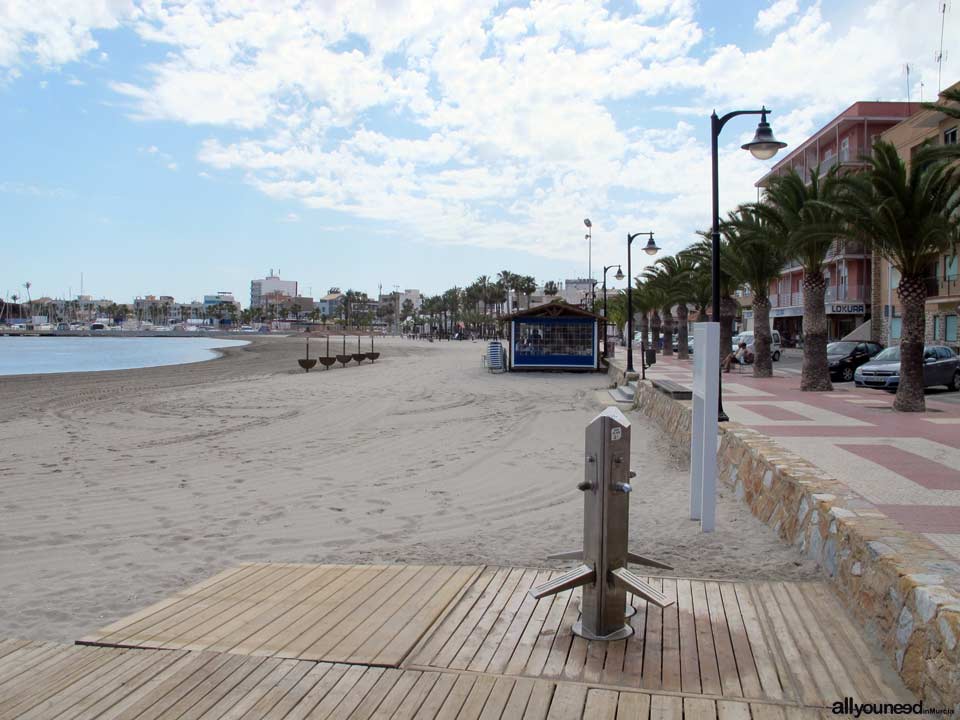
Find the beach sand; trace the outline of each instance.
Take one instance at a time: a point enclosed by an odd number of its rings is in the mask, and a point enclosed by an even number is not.
[[[304,373],[295,365],[303,350],[302,338],[256,337],[249,346],[226,350],[222,359],[190,365],[113,372],[0,378],[0,636],[69,641],[241,561],[484,563],[529,566],[565,566],[545,559],[548,553],[581,546],[582,497],[576,486],[583,473],[584,427],[609,401],[606,375],[551,373],[490,374],[481,368],[482,343],[387,340],[377,343],[384,356],[375,364]],[[673,576],[794,579],[815,577],[815,571],[723,489],[718,504],[718,531],[706,536],[686,516],[688,474],[671,442],[651,422],[632,412],[632,468],[637,471],[631,501],[631,549],[674,565]],[[323,341],[313,340],[312,352],[323,351]]]

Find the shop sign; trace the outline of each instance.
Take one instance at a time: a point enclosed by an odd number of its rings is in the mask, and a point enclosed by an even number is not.
[[[846,303],[828,303],[825,311],[829,314],[838,314],[861,315],[865,314],[865,305],[862,303],[854,303],[850,304]]]
[[[803,308],[799,306],[794,307],[785,307],[773,308],[770,313],[771,317],[799,317],[803,315]]]

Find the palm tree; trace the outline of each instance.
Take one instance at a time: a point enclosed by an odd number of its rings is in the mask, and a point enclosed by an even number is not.
[[[647,291],[646,284],[639,278],[634,279],[635,286],[631,294],[630,302],[635,316],[639,315],[639,320],[638,324],[641,337],[641,347],[645,350],[651,348],[650,339],[650,319],[649,314],[652,308],[650,296]],[[633,338],[628,338],[626,342],[633,342]]]
[[[785,247],[777,233],[771,231],[766,222],[753,208],[747,205],[730,214],[722,229],[727,239],[729,252],[722,260],[737,282],[750,288],[754,318],[754,356],[753,373],[755,377],[771,377],[773,373],[771,351],[772,335],[770,321],[770,309],[769,290],[771,283],[778,279],[787,260]]]
[[[925,337],[925,301],[927,294],[926,277],[939,255],[960,242],[960,168],[943,157],[942,148],[921,149],[912,160],[909,172],[892,144],[880,142],[874,146],[874,156],[867,158],[868,172],[845,178],[846,192],[839,206],[847,217],[846,232],[863,238],[898,270],[900,277],[897,293],[903,306],[902,337],[900,343],[900,379],[893,407],[897,411],[921,412],[925,410],[923,369],[923,349]]]
[[[823,271],[824,264],[834,242],[843,231],[843,218],[837,204],[846,184],[838,173],[839,166],[835,166],[822,176],[819,167],[813,168],[809,182],[805,182],[793,168],[786,175],[772,177],[761,202],[752,205],[768,230],[769,241],[785,246],[788,257],[797,260],[803,268],[803,319],[804,349],[800,390],[807,391],[832,391],[826,350],[827,340],[827,327],[825,305],[826,282]]]
[[[517,285],[518,291],[526,296],[526,306],[529,310],[531,301],[531,295],[536,292],[537,286],[535,277],[527,275],[521,277]]]
[[[508,313],[513,311],[512,303],[510,297],[511,292],[515,290],[519,277],[515,274],[507,270],[504,270],[498,273],[498,281],[502,286],[506,294],[506,301],[508,304]]]
[[[687,303],[691,295],[690,278],[696,267],[695,261],[688,254],[680,253],[674,256],[667,256],[658,260],[655,265],[647,270],[654,282],[662,288],[665,296],[664,315],[664,332],[665,336],[664,355],[672,355],[673,319],[671,309],[675,305],[677,309],[678,358],[688,360],[688,310]]]
[[[960,119],[960,87],[943,90],[939,95],[938,102],[926,102],[921,104],[925,109],[938,111],[952,118]],[[947,105],[944,101],[957,103],[957,105]]]
[[[732,296],[737,284],[731,273],[726,258],[730,254],[727,239],[721,236],[720,245],[721,263],[719,277],[721,298],[719,312],[720,321],[719,358],[721,363],[732,347],[733,327],[739,306]],[[698,315],[703,318],[708,306],[712,305],[712,241],[708,232],[699,232],[704,238],[682,252],[689,255],[695,264],[694,277],[692,284],[692,293],[699,308]],[[702,294],[704,282],[707,283],[708,296],[705,303]]]
[[[551,297],[556,296],[559,292],[559,288],[556,282],[551,280],[552,281],[547,281],[544,285],[544,295]]]

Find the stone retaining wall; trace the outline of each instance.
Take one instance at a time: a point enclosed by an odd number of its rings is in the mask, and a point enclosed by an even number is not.
[[[811,463],[786,450],[761,433],[730,422],[721,427],[718,454],[719,478],[785,541],[797,546],[800,552],[817,563],[852,612],[869,633],[877,637],[906,684],[929,707],[950,707],[960,715],[960,564],[920,535],[907,531]],[[684,447],[690,448],[691,402],[673,400],[653,389],[648,382],[640,382],[634,407],[656,421]]]

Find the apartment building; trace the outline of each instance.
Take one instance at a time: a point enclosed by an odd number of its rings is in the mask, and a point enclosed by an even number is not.
[[[251,280],[250,299],[250,308],[259,308],[268,298],[271,303],[277,302],[283,297],[292,298],[298,296],[298,283],[294,281],[281,280],[278,274],[271,269],[269,274],[266,278]]]
[[[855,102],[789,153],[756,183],[757,188],[766,187],[772,177],[787,173],[792,167],[808,182],[818,170],[821,176],[838,164],[843,172],[854,171],[863,167],[872,147],[886,132],[900,123],[919,107],[916,103],[896,102]],[[871,290],[873,281],[871,255],[863,243],[838,239],[833,243],[823,270],[827,283],[825,302],[829,340],[836,340],[850,333],[869,319],[874,307]],[[802,334],[803,296],[803,269],[794,261],[784,268],[780,278],[769,288],[773,326],[786,338],[793,339]]]
[[[960,276],[956,251],[942,254],[930,268],[927,280],[926,323],[926,336],[928,342],[941,342],[958,348],[958,316],[960,312]],[[934,110],[920,108],[908,118],[883,133],[881,138],[895,146],[908,168],[917,151],[923,146],[930,144],[949,145],[958,143],[959,120]],[[900,341],[902,312],[897,296],[899,275],[889,262],[881,259],[878,263],[877,306],[883,306],[882,322],[876,323],[875,333],[879,333],[879,341],[888,344],[896,344]],[[951,87],[960,88],[960,81]],[[948,103],[941,98],[941,102],[948,105],[956,103]]]

